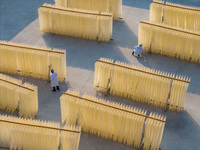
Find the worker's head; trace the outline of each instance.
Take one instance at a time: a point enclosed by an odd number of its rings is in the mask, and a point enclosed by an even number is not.
[[[51,73],[54,73],[54,71],[55,70],[51,69]]]
[[[142,47],[142,44],[139,44],[140,47]]]

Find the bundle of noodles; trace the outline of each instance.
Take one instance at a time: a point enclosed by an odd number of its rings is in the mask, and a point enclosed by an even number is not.
[[[156,150],[159,149],[159,146],[161,142],[163,134],[166,118],[166,117],[153,113],[150,113],[149,117],[152,117],[160,120],[150,119],[152,118],[147,118],[147,120],[145,122],[144,139],[144,149]],[[160,121],[161,120],[163,121]]]
[[[38,93],[37,86],[31,85],[33,84],[25,83],[24,82],[23,86],[26,87],[26,88],[20,88],[20,92],[19,109],[19,115],[20,117],[33,118],[35,117],[38,110]],[[25,89],[27,88],[28,88],[29,89]]]
[[[5,110],[9,112],[15,112],[13,111],[17,110],[18,106],[18,102],[20,97],[19,96],[19,86],[16,85],[21,85],[22,83],[22,81],[8,76],[6,75],[0,74],[0,109]]]
[[[158,24],[146,22],[141,22],[139,26],[139,32],[138,43],[143,43],[144,47],[144,50],[149,51],[149,50],[154,53],[158,53],[172,57],[176,57],[179,58],[179,57],[184,60],[190,60],[190,57],[191,58],[193,62],[198,62],[200,57],[200,52],[198,48],[200,45],[200,34],[195,32],[177,27],[167,26],[169,25]]]
[[[93,87],[96,88],[98,85],[99,90],[104,92],[106,89],[108,82],[109,77],[110,79],[111,73],[112,64],[108,64],[100,62],[96,62],[95,65],[94,81]],[[104,58],[100,58],[100,60],[105,61],[109,63],[113,63],[113,60],[111,59]]]
[[[64,129],[75,131],[79,131],[77,132],[71,132],[61,131],[60,136],[60,142],[61,146],[60,146],[62,150],[78,150],[79,146],[79,144],[81,133],[81,127],[79,126],[70,125],[66,125],[65,124]]]
[[[170,98],[169,104],[178,111],[182,110],[186,92],[188,88],[190,81],[188,78],[181,76],[175,78],[175,75],[157,70],[150,69],[142,67],[139,67],[117,61],[114,64],[110,62],[105,58],[102,58],[95,63],[94,88],[99,87],[99,90],[105,92],[107,87],[110,89],[110,93],[117,96],[129,98],[136,101],[153,104],[155,106],[164,108],[167,104],[168,98]],[[171,87],[170,85],[170,81],[173,81]],[[110,83],[107,81],[110,77]],[[170,97],[168,97],[169,95],[170,93]]]
[[[113,14],[113,18],[116,19],[120,18],[122,15],[122,0],[80,0],[82,1],[74,0],[56,0],[55,3],[56,6],[60,7],[60,6],[64,7],[77,8],[81,9],[96,10],[100,12],[112,12]]]
[[[52,5],[48,4],[43,4],[38,10],[40,23],[40,27],[41,31],[47,32],[51,32],[54,34],[64,35],[82,38],[86,39],[95,40],[99,37],[98,41],[105,41],[105,42],[109,41],[111,36],[112,36],[112,14],[110,13],[100,13],[97,11],[92,11],[73,8],[56,7]],[[50,17],[48,21],[46,18],[46,11]],[[51,27],[50,31],[49,27]],[[50,25],[45,25],[48,24]]]

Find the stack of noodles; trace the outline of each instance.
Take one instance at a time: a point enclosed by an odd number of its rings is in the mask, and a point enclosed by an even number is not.
[[[89,11],[85,10],[59,7],[56,7],[52,5],[48,4],[45,4],[38,9],[40,25],[40,30],[46,32],[51,32],[54,34],[65,35],[70,36],[87,39],[94,40],[98,39],[100,41],[105,41],[105,42],[109,41],[112,35],[112,13],[106,13],[104,12],[100,13],[97,11]]]
[[[144,49],[147,51],[151,50],[151,52],[156,53],[158,53],[172,57],[176,57],[181,59],[184,60],[190,60],[190,58],[192,62],[199,62],[200,58],[200,49],[199,51],[200,43],[200,33],[196,33],[191,31],[192,30],[181,29],[183,28],[169,26],[167,25],[146,22],[140,22],[139,27],[138,42],[143,44]]]
[[[17,150],[25,149],[42,150],[46,149],[51,150],[58,150],[58,146],[59,147],[63,150],[78,150],[78,147],[80,138],[80,134],[81,128],[79,127],[74,126],[70,125],[65,125],[65,127],[60,132],[60,123],[49,122],[45,121],[34,120],[26,119],[0,115],[0,142],[4,144],[5,145],[10,146],[11,149],[19,149]],[[75,129],[76,133],[70,131]],[[64,129],[68,130],[69,131],[64,131]]]
[[[122,15],[122,0],[80,0],[82,1],[76,0],[55,0],[55,5],[60,7],[60,6],[64,7],[77,8],[81,9],[96,10],[100,12],[112,12],[113,14],[113,18],[116,19],[120,18]]]
[[[35,78],[42,78],[46,80],[48,79],[50,73],[49,68],[50,65],[58,74],[59,81],[63,81],[66,75],[66,52],[63,50],[55,49],[51,50],[50,48],[46,48],[36,47],[28,45],[14,43],[10,42],[0,41],[0,68],[1,72],[16,74],[18,71],[21,75],[30,76],[31,76]],[[13,61],[8,61],[8,60],[12,60]]]
[[[22,86],[22,81],[10,77],[2,74],[0,74],[0,109],[5,110],[9,112],[14,112],[18,107],[19,105],[19,116],[24,117],[30,118],[34,118],[38,110],[38,94],[37,87],[31,84],[27,83],[24,83]]]
[[[108,86],[110,89],[110,93],[117,96],[126,97],[136,101],[153,104],[155,106],[165,108],[166,105],[169,104],[169,109],[171,110],[182,111],[185,97],[189,85],[190,79],[182,76],[177,76],[159,71],[146,68],[136,67],[132,65],[121,62],[115,62],[115,64],[112,64],[113,60],[109,60],[105,58],[101,58],[100,61],[95,62],[95,69],[94,82],[93,87],[96,88],[97,86],[100,91],[105,92]],[[108,79],[110,78],[110,84]],[[170,87],[170,82],[172,83]],[[170,94],[170,97],[167,96]],[[169,102],[167,103],[168,98]]]
[[[31,118],[35,117],[36,114],[38,110],[38,93],[37,86],[35,86],[26,82],[26,83],[23,84],[24,87],[27,87],[25,88],[22,88],[21,86],[20,91],[19,108],[19,116],[22,117],[27,117],[25,118],[31,117]],[[29,91],[31,90],[25,89],[28,88],[33,90],[34,91]]]
[[[94,134],[106,139],[111,139],[117,142],[126,144],[130,146],[139,147],[141,142],[143,130],[143,124],[147,129],[148,133],[145,134],[148,136],[150,135],[154,137],[143,140],[145,144],[146,142],[147,147],[150,147],[149,143],[153,143],[158,148],[161,142],[164,127],[166,118],[158,116],[153,113],[153,117],[156,119],[151,119],[150,123],[145,123],[146,111],[139,109],[134,108],[117,103],[108,101],[87,95],[86,94],[82,97],[79,97],[79,93],[75,91],[69,90],[60,97],[61,108],[62,122],[67,122],[76,123],[82,126],[83,131],[92,134]],[[149,132],[149,128],[153,129],[157,127],[157,131],[154,130]]]
[[[200,31],[200,9],[192,7],[180,5],[167,2],[164,5],[164,2],[158,2],[154,0],[151,4],[150,7],[150,21],[161,23],[162,21],[162,16],[163,18],[164,24],[173,25],[171,26],[176,26],[189,29],[196,31]]]

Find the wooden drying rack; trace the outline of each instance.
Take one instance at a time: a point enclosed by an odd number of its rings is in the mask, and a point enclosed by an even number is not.
[[[25,125],[35,127],[45,128],[50,129],[62,131],[66,131],[71,132],[80,133],[80,131],[74,130],[65,129],[53,127],[43,126],[39,125],[35,125],[26,123],[22,123],[14,121],[12,121],[4,120],[0,119],[0,122],[12,123],[20,125]]]
[[[105,16],[112,17],[112,15],[108,14],[103,14],[88,12],[79,11],[64,9],[65,8],[60,8],[51,6],[47,6],[41,5],[40,7],[53,9],[58,10],[70,12],[79,13],[92,15],[96,15]]]
[[[100,102],[98,102],[85,98],[74,95],[64,92],[63,93],[63,94],[78,98],[84,100],[98,104],[112,108],[123,111],[137,115],[147,118],[159,121],[163,122],[167,122],[164,120],[163,120],[152,117],[144,115],[131,111],[127,110],[117,107],[112,106],[107,104],[104,104]]]
[[[172,30],[185,33],[190,34],[197,36],[200,36],[200,34],[199,34],[192,32],[182,30],[173,28],[171,27],[166,27],[164,26],[151,23],[150,22],[140,21],[140,23],[146,24],[154,26],[163,28]]]
[[[166,104],[163,102],[159,102],[160,104],[164,104],[168,106],[173,106],[175,105],[171,105],[173,104],[166,103]],[[150,99],[152,100],[149,101],[154,102],[155,100]],[[178,108],[185,109],[184,108],[184,107],[180,107]],[[99,88],[98,84],[96,87]],[[177,108],[179,107],[178,106],[174,106],[176,107]],[[105,87],[105,89],[106,89],[106,88]],[[171,89],[171,88],[170,87],[170,89]],[[166,109],[166,108],[165,107],[165,109]]]
[[[165,2],[165,4],[163,3],[152,1],[150,2],[154,3],[159,4],[161,5],[173,7],[183,9],[195,11],[200,11],[200,9],[191,8],[187,8],[182,6],[178,6],[170,4],[166,4]]]
[[[10,148],[8,147],[4,147],[0,146],[1,149],[6,149],[10,150]]]
[[[96,61],[109,64],[120,67],[132,70],[140,72],[149,74],[161,77],[170,79],[183,82],[190,83],[190,81],[189,81],[178,79],[175,78],[162,75],[161,75],[154,73],[149,72],[134,68],[124,66],[113,63],[108,62],[101,60],[96,60]]]
[[[34,50],[40,51],[49,52],[55,53],[66,54],[63,52],[55,51],[40,49],[42,48],[35,48],[26,46],[22,46],[11,44],[6,43],[8,44],[4,43],[1,43],[0,41],[0,45],[9,46],[20,48],[24,48]]]
[[[2,81],[15,85],[28,90],[33,91],[35,90],[30,88],[29,88],[22,85],[11,82],[3,79],[0,79]]]

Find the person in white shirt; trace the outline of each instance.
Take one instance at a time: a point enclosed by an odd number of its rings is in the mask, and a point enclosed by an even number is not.
[[[51,87],[53,88],[52,91],[55,92],[57,87],[57,90],[59,90],[58,79],[57,73],[53,71],[55,70],[51,69],[51,74],[52,72],[51,76],[50,81],[51,79]]]
[[[139,46],[135,46],[133,51],[132,54],[132,55],[136,55],[137,56],[142,57],[141,54],[141,52],[145,53],[145,52],[142,47],[142,44],[139,44]]]

